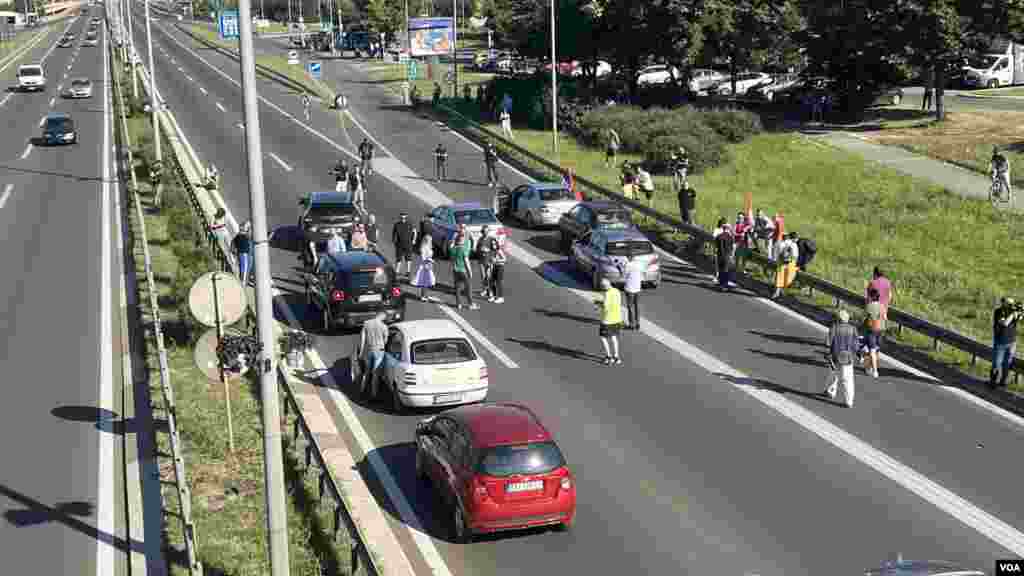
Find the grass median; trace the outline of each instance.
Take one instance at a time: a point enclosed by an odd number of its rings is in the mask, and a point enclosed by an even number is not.
[[[417,79],[411,82],[411,86],[417,90],[422,100],[429,102],[433,95],[435,83],[440,83],[445,95],[451,95],[451,85],[445,83],[445,76],[450,70],[450,64],[444,63],[433,66],[431,70],[433,79],[428,78],[428,67],[423,61],[417,61]],[[407,63],[388,63],[381,61],[379,65],[369,70],[370,76],[396,93],[401,94],[401,83],[407,79]],[[470,86],[474,97],[479,86],[491,80],[495,75],[474,71],[469,65],[459,64],[458,68],[460,97],[464,86]]]
[[[195,367],[193,345],[198,332],[187,319],[187,290],[200,274],[218,268],[191,212],[185,192],[176,181],[166,182],[162,209],[154,211],[151,191],[145,183],[152,154],[152,135],[148,118],[141,115],[128,119],[139,181],[159,305],[168,347],[168,363],[176,402],[179,430],[183,442],[186,474],[192,495],[192,514],[196,529],[199,558],[209,574],[265,574],[270,571],[266,543],[261,411],[258,382],[247,376],[229,385],[236,452],[228,452],[224,387],[210,380]],[[349,543],[345,534],[338,543],[332,541],[330,508],[318,506],[316,474],[303,475],[297,451],[285,435],[285,471],[290,561],[292,574],[349,573]],[[168,435],[159,432],[156,437],[165,515],[165,542],[171,574],[188,574],[183,554],[184,538],[177,513],[177,499]],[[163,411],[158,356],[152,334],[145,348],[152,402],[158,419]],[[132,228],[136,243],[136,275],[144,280],[139,222],[132,209]],[[150,300],[142,280],[139,295],[145,311]],[[282,421],[283,430],[290,429],[291,421]],[[151,311],[143,314],[152,321]]]
[[[863,290],[874,266],[881,266],[895,283],[897,307],[988,343],[991,337],[991,311],[1000,296],[1017,294],[1024,278],[1024,223],[1009,214],[994,211],[987,202],[962,198],[940,188],[796,133],[765,133],[729,147],[729,159],[720,166],[690,178],[698,193],[696,222],[710,230],[720,216],[732,221],[743,206],[746,193],[752,193],[753,205],[770,213],[783,212],[787,229],[816,240],[819,252],[809,268],[812,272],[858,293]],[[604,166],[604,152],[580,145],[572,136],[560,135],[557,155],[553,152],[551,132],[516,129],[515,143],[610,189],[619,189],[618,169]],[[897,338],[906,344],[976,376],[987,375],[987,362],[971,366],[969,357],[954,350],[931,351],[931,342],[905,331]],[[678,217],[678,205],[668,177],[656,176],[655,209]],[[531,161],[517,157],[553,178],[555,174]],[[831,306],[830,300],[809,297],[815,305]],[[625,154],[617,160],[642,160],[637,156]],[[497,125],[487,125],[489,134],[499,134]]]

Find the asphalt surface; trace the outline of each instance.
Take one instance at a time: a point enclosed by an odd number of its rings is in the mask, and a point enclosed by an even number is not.
[[[976,90],[964,89],[962,90],[946,90],[944,94],[944,100],[947,110],[953,111],[962,110],[993,110],[1024,111],[1024,98],[999,97],[997,92],[986,90]],[[923,87],[909,87],[904,89],[903,105],[919,109],[922,103]],[[934,110],[934,96],[931,109]]]
[[[103,46],[78,48],[87,18],[72,21],[71,28],[79,37],[74,48],[50,50],[66,27],[60,23],[26,55],[0,73],[5,92],[0,97],[0,114],[6,127],[0,145],[0,260],[5,264],[0,279],[0,368],[8,395],[0,407],[0,452],[5,455],[0,491],[4,522],[0,522],[0,555],[4,560],[3,572],[13,574],[83,574],[96,572],[97,539],[111,539],[97,523],[97,466],[99,435],[105,434],[95,422],[110,415],[100,413],[100,357],[105,344],[101,337],[100,308],[101,290],[101,209],[103,119]],[[81,136],[81,144],[49,149],[34,144],[41,133],[40,119],[50,111],[71,112]],[[49,84],[44,93],[14,93],[18,64],[43,62]],[[66,86],[71,76],[90,77],[96,85],[92,99],[50,103],[60,83]]]
[[[512,225],[515,244],[546,263],[538,271],[512,260],[506,270],[507,305],[489,305],[461,316],[520,366],[511,369],[482,347],[491,371],[491,400],[523,401],[534,407],[554,432],[578,478],[579,526],[569,534],[530,533],[502,535],[464,546],[447,543],[432,496],[414,482],[411,439],[418,415],[395,415],[351,397],[347,374],[352,335],[318,335],[317,349],[453,574],[523,574],[561,571],[717,574],[852,574],[896,556],[953,560],[986,570],[1007,551],[975,530],[788,420],[697,363],[642,333],[623,333],[623,367],[602,367],[593,309],[556,282],[566,282],[564,256],[555,253],[555,233],[526,231]],[[880,380],[858,375],[857,405],[850,411],[819,396],[825,377],[819,331],[751,295],[718,293],[708,278],[685,264],[666,262],[663,286],[642,296],[642,314],[676,336],[751,376],[744,384],[775,390],[791,401],[852,434],[1020,530],[1024,525],[1024,509],[1019,494],[1021,428],[892,365],[883,365]],[[394,156],[378,148],[378,169],[389,177],[374,177],[367,200],[385,239],[400,210],[416,218],[429,208],[405,189],[426,187],[421,177],[402,175],[404,164],[420,175],[433,175],[431,151],[440,139],[449,147],[449,182],[435,186],[452,199],[490,201],[477,150],[432,122],[396,109],[394,97],[349,62],[329,62],[326,78],[342,78],[354,115]],[[217,164],[223,174],[226,201],[239,222],[247,219],[248,209],[238,88],[203,62],[237,79],[238,63],[171,33],[194,52],[169,39],[163,23],[154,28],[158,49],[157,82],[200,156]],[[264,158],[268,218],[279,239],[287,236],[298,216],[297,200],[305,192],[332,188],[328,170],[340,155],[329,142],[267,104],[260,105],[264,150],[278,155],[292,170]],[[275,248],[271,257],[279,304],[304,319],[302,288],[294,284],[295,252]],[[343,126],[333,111],[317,107],[309,124],[316,132],[352,151],[364,135],[350,124]],[[260,93],[289,114],[301,116],[297,94],[260,80]],[[437,307],[410,300],[410,319],[448,317]],[[427,570],[405,530],[398,531],[411,559]],[[513,185],[523,178],[502,168],[501,179]],[[438,283],[450,287],[449,272],[441,265]],[[326,385],[322,393],[328,405],[335,401]],[[399,526],[393,505],[381,499]],[[316,333],[311,313],[306,327]]]

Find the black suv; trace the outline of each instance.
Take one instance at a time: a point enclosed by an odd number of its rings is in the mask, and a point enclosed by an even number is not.
[[[334,231],[340,232],[346,237],[350,236],[354,224],[362,220],[362,214],[358,207],[352,202],[352,195],[347,192],[313,192],[302,198],[299,203],[303,208],[298,224],[304,243],[314,242],[318,244],[326,243]]]
[[[319,258],[313,273],[305,273],[305,291],[308,304],[320,314],[320,324],[324,332],[328,333],[338,326],[347,328],[358,327],[381,312],[387,313],[387,322],[398,322],[404,318],[406,302],[397,282],[394,269],[380,253],[375,251],[351,251],[334,255],[324,254]]]

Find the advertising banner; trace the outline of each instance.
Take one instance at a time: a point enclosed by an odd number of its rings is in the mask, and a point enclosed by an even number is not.
[[[433,56],[451,53],[454,42],[454,34],[452,18],[420,18],[408,20],[410,48],[411,55],[415,57],[424,56]]]

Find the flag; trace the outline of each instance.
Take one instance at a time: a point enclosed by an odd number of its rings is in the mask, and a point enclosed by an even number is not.
[[[744,211],[751,220],[753,219],[752,192],[753,191],[748,191],[745,193],[744,206]]]

